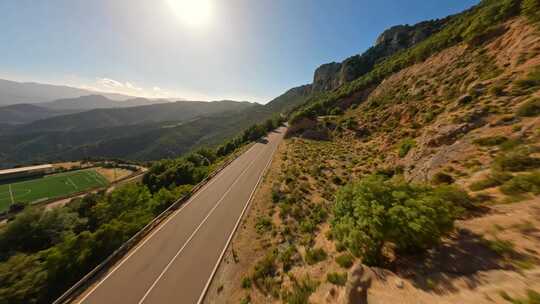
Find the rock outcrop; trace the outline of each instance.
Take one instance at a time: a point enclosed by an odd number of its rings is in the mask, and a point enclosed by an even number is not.
[[[374,66],[378,62],[386,57],[390,56],[401,50],[408,48],[424,40],[441,29],[446,23],[448,18],[444,19],[422,22],[415,25],[401,25],[395,26],[383,32],[377,39],[375,45],[362,54],[350,57],[340,63],[335,62],[324,64],[317,68],[314,74],[312,89],[313,92],[319,92],[330,91],[337,88],[342,85],[355,79],[370,71]]]

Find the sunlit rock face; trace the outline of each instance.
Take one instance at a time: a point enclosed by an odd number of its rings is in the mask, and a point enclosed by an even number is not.
[[[401,50],[411,47],[427,38],[442,29],[448,20],[448,18],[444,19],[423,22],[413,25],[400,25],[392,27],[383,32],[377,39],[375,45],[362,54],[353,56],[348,58],[341,63],[335,62],[324,64],[317,68],[314,74],[313,80],[312,91],[316,93],[332,90],[363,75],[372,69],[375,64],[386,57],[390,56]]]

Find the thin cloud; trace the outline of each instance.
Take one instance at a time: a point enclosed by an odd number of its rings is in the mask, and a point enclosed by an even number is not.
[[[121,82],[108,78],[98,78],[97,83],[102,86],[112,88],[120,88],[124,86]]]
[[[97,91],[122,94],[140,97],[151,98],[178,98],[177,94],[164,90],[156,86],[153,86],[147,90],[144,86],[140,86],[130,81],[121,81],[105,77],[101,78],[97,78],[95,83],[90,85],[86,85],[84,86],[90,89]]]

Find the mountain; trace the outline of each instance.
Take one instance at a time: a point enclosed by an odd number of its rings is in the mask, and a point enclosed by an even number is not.
[[[0,121],[4,124],[8,125],[19,124],[28,124],[38,120],[44,120],[52,117],[82,112],[94,109],[123,108],[141,106],[162,103],[167,103],[170,101],[160,100],[152,100],[141,98],[128,99],[124,101],[118,101],[110,99],[100,95],[91,95],[68,99],[63,99],[35,104],[18,104],[0,107]]]
[[[132,98],[126,99],[121,101],[108,98],[103,95],[97,95],[90,95],[73,98],[60,99],[48,102],[42,102],[38,104],[39,106],[57,110],[74,110],[81,111],[94,109],[111,108],[119,108],[139,106],[169,102],[168,100],[158,99]]]
[[[24,83],[0,79],[0,106],[24,103],[38,103],[51,101],[59,99],[72,98],[96,94],[96,92],[72,87],[44,84],[29,82]],[[131,98],[130,96],[112,93],[98,93],[110,99],[121,101]]]
[[[0,162],[2,167],[8,167],[16,164],[65,160],[74,160],[90,157],[96,158],[109,157],[142,160],[150,160],[168,157],[174,157],[200,146],[215,145],[237,134],[254,123],[259,123],[274,113],[266,107],[255,103],[227,101],[205,102],[181,101],[177,102],[127,108],[107,109],[99,109],[54,117],[16,126],[0,132]]]
[[[414,25],[398,25],[385,30],[377,39],[374,46],[370,48],[362,54],[352,56],[346,59],[342,62],[334,62],[323,64],[314,71],[312,83],[292,88],[267,104],[274,110],[281,112],[288,112],[301,105],[311,97],[326,93],[336,89],[343,85],[352,81],[372,70],[377,63],[394,54],[420,43],[443,28],[452,17],[448,17],[443,19],[426,21],[418,23]]]
[[[189,101],[180,101],[176,102],[171,102],[126,108],[98,109],[66,115],[36,121],[19,127],[14,130],[15,133],[30,133],[78,131],[101,128],[106,128],[166,122],[171,122],[180,123],[191,120],[203,115],[211,115],[222,112],[233,111],[240,111],[254,106],[254,104],[247,102],[221,101],[211,102]]]
[[[66,110],[56,110],[31,104],[17,104],[8,106],[0,107],[0,121],[2,124],[9,125],[27,124],[37,120],[49,118],[56,116],[68,114],[72,113],[74,111]]]
[[[310,95],[312,85],[306,85],[295,87],[291,89],[267,103],[266,106],[270,109],[275,112],[286,112],[291,109],[304,103],[308,96]]]
[[[378,37],[374,46],[370,48],[362,54],[353,56],[346,59],[340,63],[335,62],[324,64],[317,68],[314,74],[312,88],[314,93],[334,90],[340,86],[359,77],[372,69],[377,62],[400,51],[411,47],[421,42],[435,33],[441,30],[451,17],[439,20],[424,21],[414,25],[401,25],[395,26],[385,31]]]

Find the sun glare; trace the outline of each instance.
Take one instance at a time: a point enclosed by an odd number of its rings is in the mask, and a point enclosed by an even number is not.
[[[199,27],[207,25],[209,23],[213,13],[213,6],[212,0],[167,0],[170,7],[173,12],[181,22],[188,26],[193,27]]]

